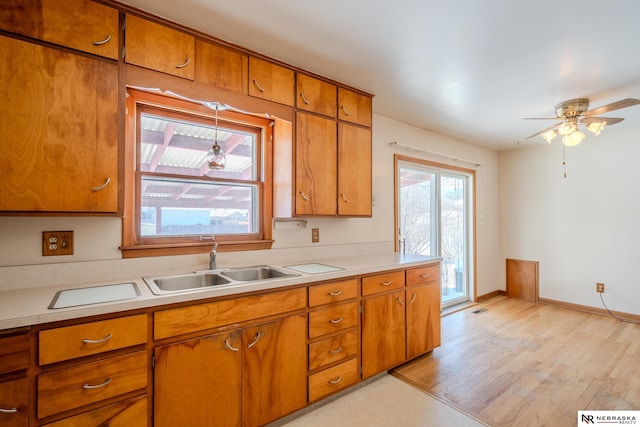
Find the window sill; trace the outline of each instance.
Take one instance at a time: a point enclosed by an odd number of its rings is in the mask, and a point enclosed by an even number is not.
[[[158,244],[152,245],[120,246],[123,258],[134,258],[164,256],[208,253],[211,249],[213,242],[199,242],[195,243]],[[219,244],[217,252],[229,252],[255,250],[271,249],[274,240],[253,240],[255,241],[219,242],[215,242]]]

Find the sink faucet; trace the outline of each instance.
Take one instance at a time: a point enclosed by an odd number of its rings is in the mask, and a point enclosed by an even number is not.
[[[217,254],[216,250],[218,246],[218,243],[214,243],[211,251],[209,256],[210,260],[210,270],[214,270],[217,268],[217,264],[216,260]]]

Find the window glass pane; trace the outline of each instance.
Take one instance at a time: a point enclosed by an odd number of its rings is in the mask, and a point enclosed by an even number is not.
[[[193,180],[163,179],[143,176],[141,182],[140,233],[141,237],[166,236],[240,234],[257,233],[258,229],[257,211],[258,201],[258,189],[256,185],[227,184]]]
[[[205,175],[211,177],[231,179],[256,180],[256,134],[238,130],[219,121],[217,132],[213,123],[206,125],[202,123],[182,121],[145,113],[142,113],[140,123],[140,145],[139,170],[159,173],[200,177]],[[218,142],[226,156],[226,166],[224,170],[210,172],[206,158],[207,153],[213,144],[217,134]]]

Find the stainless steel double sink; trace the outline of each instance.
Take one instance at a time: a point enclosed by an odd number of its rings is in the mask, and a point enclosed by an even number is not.
[[[298,274],[270,266],[263,265],[250,267],[231,269],[209,270],[195,272],[190,274],[162,277],[142,277],[154,294],[158,295],[198,290],[221,286],[232,286],[257,281],[300,276]]]

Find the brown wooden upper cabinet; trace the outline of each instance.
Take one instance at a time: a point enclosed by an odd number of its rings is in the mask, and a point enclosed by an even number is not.
[[[118,206],[118,127],[117,120],[118,98],[118,68],[117,64],[0,35],[0,89],[5,101],[0,103],[0,133],[4,136],[0,148],[0,166],[3,176],[0,182],[0,211],[116,213]]]
[[[294,106],[294,71],[270,62],[253,57],[249,57],[249,95],[259,98],[291,106]]]
[[[206,84],[213,85],[220,88],[246,94],[247,92],[248,68],[248,56],[237,51],[198,39],[196,41],[196,55],[195,80]]]
[[[371,128],[372,120],[372,101],[371,97],[340,87],[338,90],[338,118],[341,120],[347,121]]]
[[[195,38],[191,35],[127,13],[126,17],[125,40],[125,59],[127,63],[147,68],[187,79],[194,80],[195,72]]]
[[[118,59],[119,21],[119,13],[117,9],[89,0],[67,0],[63,1],[47,0],[5,0],[0,11],[0,28],[7,31],[112,59]]]
[[[336,103],[337,101],[337,87],[334,85],[313,77],[298,73],[296,81],[296,108],[316,113],[335,118],[337,109]]]
[[[372,216],[372,154],[371,129],[359,127],[346,123],[339,122],[338,127],[338,197],[337,204],[339,216]]]

